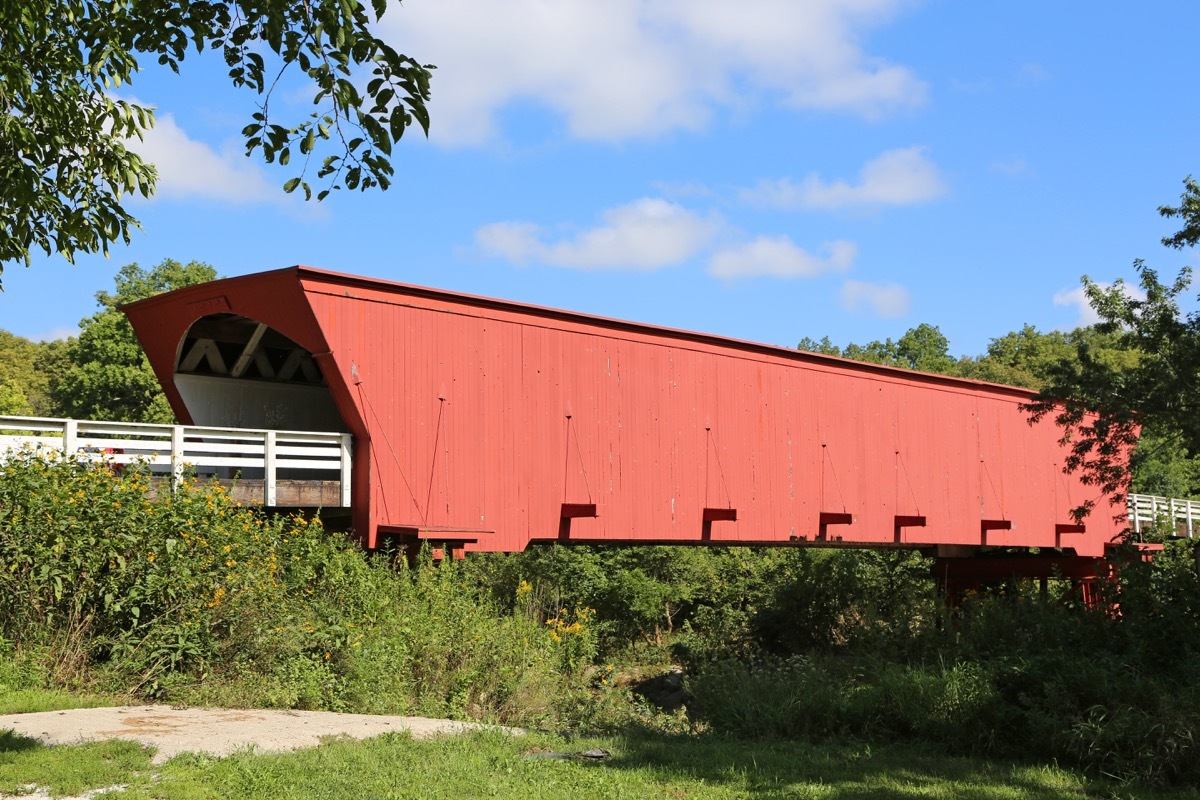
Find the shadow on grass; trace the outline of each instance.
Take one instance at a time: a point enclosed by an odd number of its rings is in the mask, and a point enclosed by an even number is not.
[[[13,753],[33,750],[45,747],[43,744],[35,739],[16,733],[10,729],[0,730],[0,753]]]
[[[621,740],[621,750],[602,767],[613,770],[653,771],[665,781],[698,782],[712,787],[723,786],[751,798],[803,797],[811,793],[826,798],[910,798],[949,797],[981,800],[1007,796],[1025,798],[1076,798],[1099,789],[1080,774],[1048,766],[1024,766],[950,756],[910,746],[873,746],[860,743],[812,744],[774,740],[748,741],[712,736],[670,738],[633,736]]]

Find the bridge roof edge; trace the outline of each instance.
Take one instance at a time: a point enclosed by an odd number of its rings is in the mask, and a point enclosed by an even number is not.
[[[525,314],[548,320],[580,323],[612,330],[632,332],[712,346],[726,347],[800,362],[830,366],[851,371],[964,389],[999,393],[1024,400],[1032,399],[1037,393],[1030,389],[875,364],[713,334],[674,328],[465,293],[346,273],[302,265],[286,267],[226,278],[177,290],[135,302],[120,308],[141,310],[165,303],[177,302],[193,295],[210,296],[217,285],[233,287],[245,283],[257,283],[274,277],[283,280],[291,276],[298,282],[350,286],[407,296]]]

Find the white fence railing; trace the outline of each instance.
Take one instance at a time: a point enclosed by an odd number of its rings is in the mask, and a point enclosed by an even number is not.
[[[144,463],[154,472],[179,478],[189,469],[201,476],[233,477],[264,480],[264,505],[277,505],[276,485],[282,480],[339,481],[340,506],[349,507],[351,495],[351,437],[348,433],[262,430],[6,416],[0,416],[0,458],[14,449],[43,446],[69,454],[84,454],[115,464]]]
[[[0,416],[0,459],[8,451],[28,446],[41,446],[69,454],[87,454],[114,464],[146,463],[153,472],[179,477],[188,469],[199,475],[264,480],[264,503],[270,506],[276,505],[276,487],[279,480],[337,480],[341,507],[351,505],[351,434],[332,432],[285,431],[131,423],[9,416]],[[1135,533],[1163,518],[1173,521],[1189,539],[1200,532],[1200,501],[1130,493],[1128,497],[1128,517]]]
[[[1174,525],[1181,535],[1192,538],[1200,527],[1200,501],[1136,494],[1129,494],[1127,498],[1129,519],[1135,532],[1140,533],[1143,527],[1152,525],[1161,519],[1165,519]]]

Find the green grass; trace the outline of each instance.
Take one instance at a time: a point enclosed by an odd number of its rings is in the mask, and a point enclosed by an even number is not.
[[[149,752],[138,744],[124,741],[93,742],[69,747],[46,747],[31,739],[14,734],[10,731],[0,731],[0,793],[17,794],[31,784],[52,789],[55,794],[78,794],[85,790],[123,784],[132,778],[146,780],[149,776]]]
[[[127,699],[116,696],[89,694],[79,694],[63,690],[34,688],[6,691],[0,686],[0,715],[30,713],[80,708],[92,708],[127,704]]]
[[[1017,766],[977,759],[950,758],[911,747],[870,748],[864,745],[807,745],[777,741],[747,742],[711,737],[645,737],[566,740],[539,734],[520,737],[486,734],[421,741],[393,734],[361,742],[335,739],[318,748],[283,754],[243,753],[221,759],[192,755],[178,756],[157,769],[149,764],[149,752],[125,741],[52,748],[12,735],[0,734],[0,793],[34,783],[60,794],[119,784],[128,786],[121,799],[197,800],[204,798],[516,798],[524,800],[587,798],[697,798],[771,800],[775,798],[958,798],[1200,797],[1195,791],[1168,794],[1144,792],[1091,781],[1074,772],[1050,766]],[[602,746],[613,754],[600,764],[537,758],[539,752],[576,752]]]

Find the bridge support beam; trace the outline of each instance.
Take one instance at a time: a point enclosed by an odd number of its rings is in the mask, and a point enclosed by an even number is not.
[[[1102,588],[1115,582],[1122,561],[1120,557],[1114,557],[1111,549],[1107,557],[1086,557],[1060,554],[1042,555],[1016,555],[1004,554],[967,557],[940,557],[936,559],[931,572],[949,605],[958,605],[968,593],[986,591],[1011,581],[1036,579],[1044,586],[1050,578],[1068,580],[1079,593],[1082,601],[1089,606],[1095,606],[1103,601]],[[1133,554],[1126,558],[1149,560],[1155,552],[1162,549],[1161,545],[1137,544]]]

